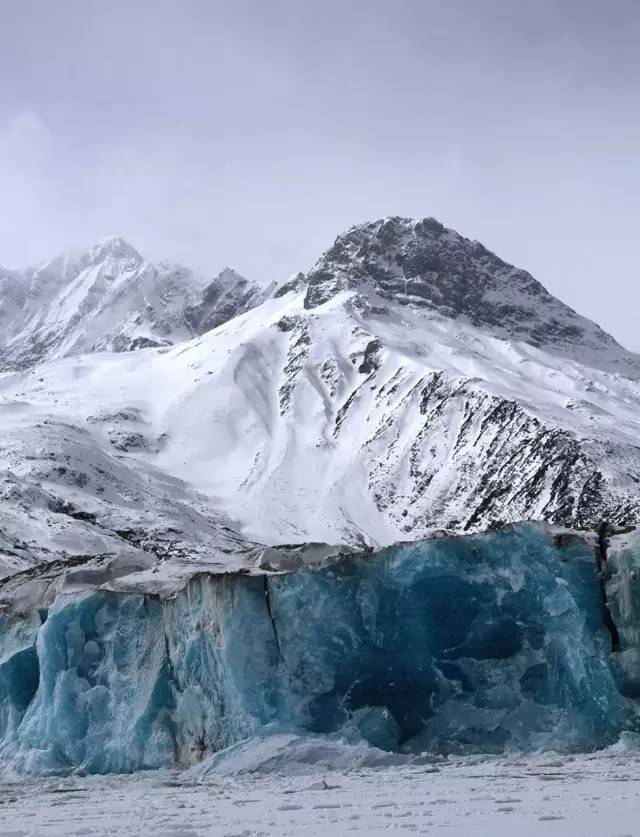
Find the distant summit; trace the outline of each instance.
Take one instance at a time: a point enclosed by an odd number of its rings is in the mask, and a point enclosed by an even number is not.
[[[195,333],[203,333],[216,327],[261,303],[264,297],[262,289],[257,285],[251,282],[232,269],[227,267],[204,288],[199,302],[195,305],[185,309],[185,318]]]
[[[144,261],[142,257],[138,251],[121,237],[113,236],[109,236],[89,249],[87,254],[90,261],[95,263],[100,262],[109,257],[119,260],[131,260],[140,263]]]
[[[228,268],[210,282],[181,265],[162,263],[154,265],[145,260],[136,249],[122,238],[112,236],[83,251],[66,253],[38,266],[17,271],[0,271],[0,369],[23,368],[42,360],[95,351],[124,351],[171,344],[201,334],[261,302],[261,289]]]

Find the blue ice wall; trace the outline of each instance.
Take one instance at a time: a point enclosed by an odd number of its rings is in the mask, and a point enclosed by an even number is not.
[[[173,753],[172,692],[164,642],[163,609],[159,603],[142,597],[92,594],[77,598],[60,598],[51,609],[37,636],[38,688],[23,716],[17,732],[16,768],[35,773],[66,771],[79,767],[90,772],[122,772],[163,766],[171,762]]]
[[[175,598],[164,602],[151,597],[100,592],[58,597],[43,623],[39,614],[0,621],[0,763],[5,769],[35,773],[126,771],[192,763],[247,736],[272,731],[337,734],[349,740],[365,740],[388,751],[497,752],[512,749],[589,749],[607,745],[634,722],[633,700],[625,695],[626,675],[613,656],[593,547],[577,536],[550,537],[543,526],[524,524],[480,536],[434,540],[394,547],[373,555],[352,555],[331,566],[279,575],[198,576]]]
[[[0,620],[0,764],[15,752],[18,730],[23,718],[38,689],[39,679],[39,672],[36,648],[37,635],[42,621],[37,613],[18,619],[6,617]]]
[[[625,709],[612,665],[610,635],[603,622],[603,607],[593,549],[577,538],[565,537],[555,543],[537,526],[524,526],[478,537],[435,540],[388,549],[370,561],[352,558],[324,571],[270,579],[272,607],[292,691],[302,696],[303,714],[295,720],[306,729],[326,733],[348,723],[353,713],[376,706],[388,720],[387,729],[375,728],[376,744],[394,748],[467,752],[539,747],[570,749],[600,747],[614,740],[625,723]]]
[[[278,719],[281,693],[285,687],[276,640],[268,611],[264,576],[222,577],[201,576],[191,581],[184,593],[165,605],[164,629],[173,684],[176,757],[179,763],[188,764],[208,753],[219,750],[257,731]]]
[[[619,651],[615,656],[621,679],[621,686],[623,693],[636,700],[640,700],[640,532],[634,531],[616,538],[607,550],[607,560],[603,568],[603,573],[608,605],[618,638]]]

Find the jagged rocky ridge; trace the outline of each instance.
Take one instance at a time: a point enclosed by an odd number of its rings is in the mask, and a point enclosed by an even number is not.
[[[153,346],[167,346],[203,333],[262,301],[262,289],[228,268],[210,282],[181,265],[163,263],[152,265],[123,239],[113,237],[105,240],[87,251],[61,256],[41,265],[16,271],[0,270],[0,370],[27,367],[43,360],[96,351],[127,351]]]
[[[106,772],[189,765],[251,736],[277,732],[327,736],[401,753],[498,752],[544,748],[568,751],[609,745],[624,731],[637,731],[640,688],[637,573],[640,556],[638,533],[597,537],[533,524],[522,524],[482,535],[440,538],[365,553],[317,550],[310,558],[304,549],[248,553],[245,571],[189,574],[149,593],[145,574],[93,560],[58,573],[55,591],[41,576],[53,577],[47,567],[7,579],[0,588],[0,760],[5,772],[62,773],[73,771]]]

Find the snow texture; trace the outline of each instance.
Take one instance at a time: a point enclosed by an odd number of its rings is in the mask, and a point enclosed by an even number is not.
[[[0,785],[0,801],[4,834],[25,837],[58,837],[62,834],[101,835],[123,834],[171,837],[236,837],[254,835],[277,837],[339,837],[388,833],[391,829],[410,834],[543,837],[631,837],[637,833],[637,813],[640,802],[640,761],[637,748],[613,749],[600,753],[567,757],[551,754],[513,758],[467,758],[433,759],[410,765],[381,765],[361,750],[334,747],[334,759],[343,765],[330,769],[322,759],[315,766],[296,759],[303,743],[274,738],[269,749],[259,751],[249,770],[235,772],[228,760],[227,770],[200,781],[166,771],[129,776],[49,778]],[[319,753],[312,741],[306,752]]]

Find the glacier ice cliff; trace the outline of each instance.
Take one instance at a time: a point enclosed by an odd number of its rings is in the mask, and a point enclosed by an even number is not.
[[[290,553],[278,569],[277,550],[269,549],[268,570],[256,565],[230,573],[197,572],[163,591],[120,579],[97,585],[36,585],[34,597],[9,595],[17,587],[15,577],[0,588],[0,769],[17,773],[114,772],[187,765],[251,736],[273,733],[327,735],[393,752],[497,752],[538,749],[583,750],[605,746],[636,725],[636,700],[640,693],[640,594],[632,586],[640,559],[640,540],[634,533],[606,538],[527,522],[479,535],[435,538],[372,552],[335,551],[318,564],[292,563]]]

